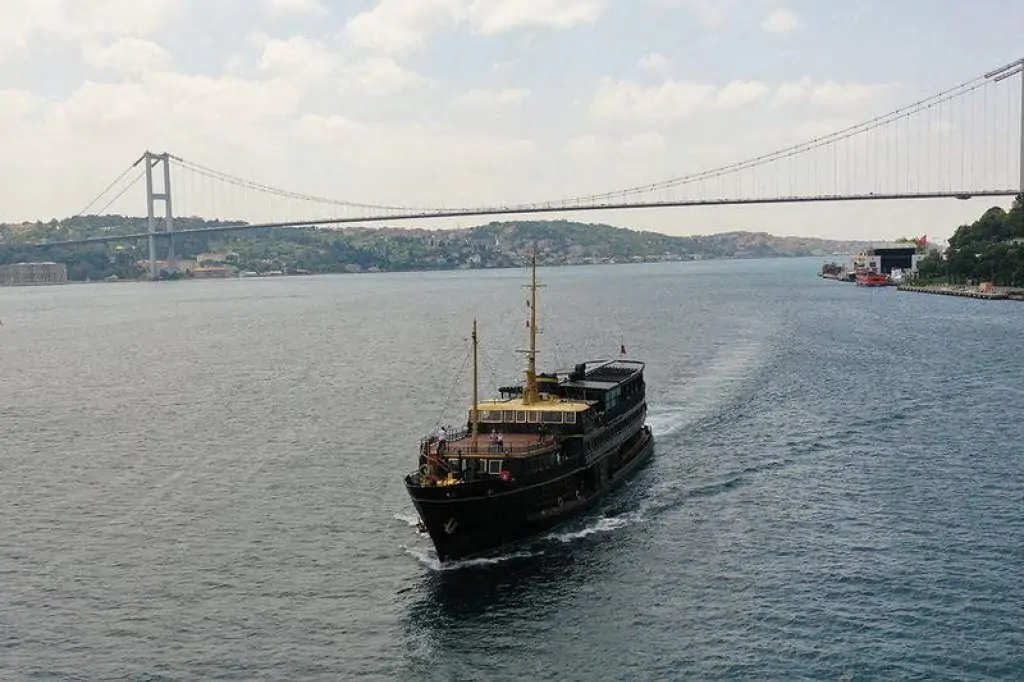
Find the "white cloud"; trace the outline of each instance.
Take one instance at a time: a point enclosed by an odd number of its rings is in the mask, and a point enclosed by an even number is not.
[[[733,0],[648,0],[649,4],[659,7],[674,8],[685,8],[695,15],[700,23],[710,28],[716,28],[725,24],[731,12]]]
[[[766,96],[771,91],[768,86],[759,82],[745,82],[735,81],[729,83],[718,91],[716,95],[716,106],[723,108],[735,108],[750,105]]]
[[[31,93],[23,90],[5,89],[0,89],[0,120],[6,120],[11,121],[19,119],[36,110],[40,103],[39,99]]]
[[[596,134],[585,134],[572,137],[565,143],[565,150],[570,154],[576,156],[594,156],[600,154],[604,149],[601,139]]]
[[[473,106],[489,106],[516,105],[526,100],[530,94],[529,90],[522,88],[511,88],[499,90],[488,90],[476,89],[468,91],[458,96],[458,101],[463,104]]]
[[[715,90],[715,86],[686,82],[669,81],[659,86],[646,87],[633,83],[606,80],[591,104],[591,112],[598,117],[648,120],[677,118],[691,114],[696,111],[705,100],[712,96]]]
[[[774,33],[786,33],[794,31],[800,28],[801,24],[799,16],[791,10],[783,8],[777,8],[769,13],[762,24],[762,28],[766,31]]]
[[[539,146],[530,139],[492,134],[443,125],[399,125],[358,122],[344,117],[307,115],[301,118],[296,128],[297,135],[314,145],[340,149],[360,159],[360,163],[399,170],[390,160],[401,159],[402,172],[409,173],[410,179],[419,176],[421,181],[451,166],[503,167],[508,163],[527,158],[539,152]]]
[[[669,70],[670,66],[670,61],[665,55],[658,53],[652,53],[645,56],[639,61],[639,65],[643,68],[658,72],[664,72]]]
[[[810,93],[810,101],[816,105],[830,107],[846,107],[872,101],[891,87],[883,84],[842,84],[831,81],[827,81],[813,88]]]
[[[782,84],[778,87],[776,95],[778,101],[783,104],[792,104],[804,101],[807,97],[812,87],[812,83],[810,77],[804,77],[800,81]]]
[[[359,47],[390,53],[400,53],[420,48],[425,45],[427,36],[452,22],[454,17],[459,15],[461,7],[460,0],[382,0],[372,9],[358,14],[347,23],[346,30],[353,43]]]
[[[604,10],[606,0],[380,0],[374,8],[354,16],[346,26],[347,34],[354,44],[363,48],[389,53],[400,53],[423,48],[432,34],[445,28],[455,28],[463,25],[480,34],[491,35],[522,28],[545,27],[563,29],[595,21]]]
[[[373,95],[387,95],[395,93],[417,84],[425,83],[426,79],[418,74],[403,67],[389,57],[370,57],[359,62],[349,69],[348,78],[363,93]]]
[[[264,0],[264,4],[267,12],[273,16],[288,15],[326,16],[329,12],[328,10],[320,0]]]
[[[643,155],[659,151],[665,148],[667,144],[667,140],[664,135],[656,132],[642,132],[622,135],[600,135],[589,133],[572,137],[565,143],[565,151],[574,157],[587,158],[601,158],[607,160],[610,154]]]
[[[770,90],[764,84],[753,82],[732,82],[721,88],[708,84],[670,80],[656,86],[646,87],[636,83],[605,79],[591,105],[591,113],[600,118],[645,121],[669,120],[692,115],[703,109],[730,109],[751,104],[764,96]]]
[[[646,132],[627,136],[620,143],[621,148],[627,152],[646,153],[663,149],[666,145],[666,139],[662,134],[654,132]]]
[[[828,81],[815,85],[808,76],[797,81],[783,84],[776,89],[776,99],[782,105],[810,104],[815,106],[840,108],[869,103],[873,101],[890,90],[891,86],[884,84],[843,84],[832,81]]]
[[[262,72],[277,76],[308,80],[324,80],[335,72],[339,64],[339,57],[318,41],[302,37],[292,37],[285,40],[269,40],[264,44],[259,66]]]
[[[167,51],[156,43],[146,39],[129,37],[125,37],[103,46],[87,43],[82,48],[83,57],[88,64],[96,68],[128,76],[137,76],[153,71],[167,70],[172,65],[173,59]]]
[[[153,36],[182,5],[178,0],[90,0],[86,3],[75,0],[3,0],[2,18],[0,22],[0,49],[23,48],[39,35],[49,35],[64,40],[80,42],[122,36]]]
[[[171,73],[155,73],[148,76],[140,83],[100,84],[87,81],[68,98],[52,107],[51,117],[72,127],[87,129],[93,125],[103,128],[110,124],[131,123],[143,128],[159,129],[162,124],[188,122],[196,133],[225,131],[235,121],[242,125],[284,117],[297,112],[302,90],[294,83],[276,79],[263,81],[224,77],[187,76]]]
[[[605,79],[591,102],[590,111],[595,117],[603,119],[640,122],[667,121],[710,112],[720,113],[742,109],[768,99],[774,93],[775,102],[782,105],[807,105],[820,108],[844,108],[872,103],[889,90],[890,86],[878,84],[842,84],[831,81],[815,84],[806,77],[799,81],[783,84],[775,88],[759,81],[733,81],[721,86],[684,81],[668,80],[658,85],[646,86],[634,82]]]
[[[483,34],[495,34],[526,27],[547,27],[565,29],[579,25],[595,22],[605,9],[604,0],[472,0],[467,6],[467,16],[474,29]]]
[[[351,61],[344,60],[340,54],[331,50],[321,42],[303,37],[292,37],[284,40],[268,39],[256,35],[253,39],[258,43],[264,41],[259,66],[260,73],[297,82],[322,85],[333,81],[332,89],[345,85],[362,94],[375,95],[391,95],[414,85],[426,82],[425,78],[401,65],[391,57],[377,56]]]

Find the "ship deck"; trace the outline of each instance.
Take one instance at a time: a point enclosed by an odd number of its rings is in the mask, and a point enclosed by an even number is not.
[[[535,433],[503,433],[502,444],[500,448],[490,440],[490,434],[482,433],[477,436],[475,443],[469,432],[460,432],[449,438],[444,456],[448,458],[488,458],[496,455],[509,456],[526,456],[538,453],[550,448],[558,443],[553,436],[547,435],[543,437]],[[431,439],[428,443],[430,455],[437,455],[437,439]]]

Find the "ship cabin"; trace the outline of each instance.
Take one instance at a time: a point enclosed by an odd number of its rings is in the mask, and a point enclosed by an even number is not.
[[[599,428],[620,416],[637,409],[646,400],[642,362],[618,360],[598,363],[580,363],[571,373],[537,374],[538,400],[526,402],[522,385],[499,388],[500,399],[479,402],[476,406],[478,427],[475,439],[472,435],[474,409],[468,409],[466,429],[447,434],[445,444],[439,448],[436,435],[421,441],[421,465],[438,474],[436,485],[448,485],[494,477],[507,481],[534,478],[562,465],[567,455],[563,441]]]

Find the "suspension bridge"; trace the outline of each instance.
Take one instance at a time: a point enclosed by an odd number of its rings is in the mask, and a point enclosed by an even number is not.
[[[141,182],[145,187],[148,223],[146,232],[124,235],[100,228],[95,236],[40,243],[35,246],[66,246],[143,239],[148,240],[150,277],[157,278],[157,241],[166,241],[167,260],[173,263],[175,235],[275,228],[323,226],[437,218],[678,207],[887,200],[963,199],[1024,194],[1024,63],[1021,59],[884,115],[799,144],[714,169],[609,192],[546,201],[495,206],[444,207],[383,205],[317,196],[286,190],[223,172],[169,153],[145,152],[76,215],[101,214]],[[220,220],[220,225],[175,230],[174,209],[185,215],[202,215]]]

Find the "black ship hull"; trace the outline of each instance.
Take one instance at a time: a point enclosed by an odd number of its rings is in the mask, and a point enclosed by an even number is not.
[[[569,461],[558,475],[535,485],[523,485],[494,479],[451,487],[423,487],[407,483],[407,490],[442,562],[466,559],[488,554],[544,532],[580,514],[631,477],[649,458],[653,451],[654,440],[649,426],[642,426],[617,452],[614,471],[611,456],[598,457],[584,466],[574,466]],[[566,492],[553,498],[550,492],[553,487]]]

